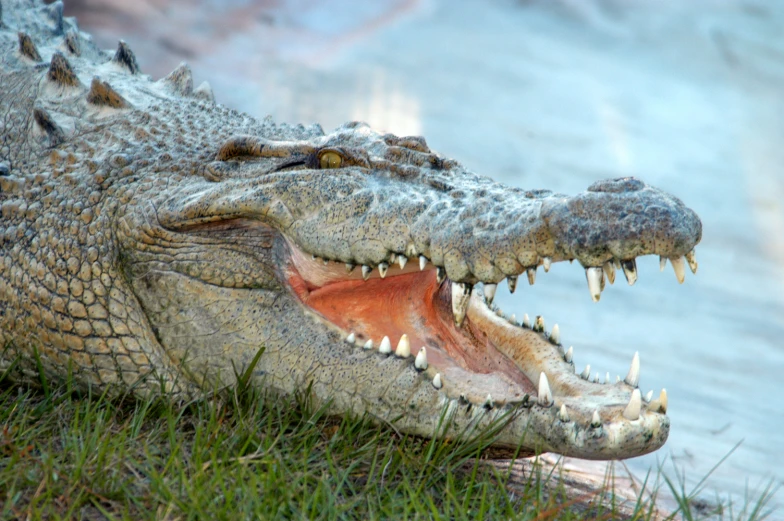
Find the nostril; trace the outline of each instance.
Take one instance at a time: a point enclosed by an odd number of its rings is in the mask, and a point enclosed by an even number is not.
[[[623,178],[609,179],[598,181],[589,186],[587,190],[589,192],[603,192],[618,193],[639,191],[645,187],[645,183],[633,177],[625,177]]]

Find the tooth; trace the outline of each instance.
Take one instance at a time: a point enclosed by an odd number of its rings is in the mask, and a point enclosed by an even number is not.
[[[573,359],[573,355],[574,351],[573,346],[569,346],[571,347],[569,348],[564,356],[564,360],[568,363],[572,363]]]
[[[379,348],[379,353],[384,354],[390,354],[392,351],[391,347],[391,343],[388,336],[384,336],[384,337],[381,342]]]
[[[605,274],[607,279],[611,285],[614,284],[615,278],[615,268],[612,260],[603,263],[603,270]]]
[[[470,284],[458,283],[453,282],[451,287],[452,291],[452,307],[455,323],[459,328],[462,324],[470,301],[471,289]]]
[[[589,267],[585,269],[586,277],[591,297],[594,302],[598,302],[600,300],[601,296],[603,276],[603,270],[599,267]]]
[[[346,273],[351,273],[356,267],[357,266],[351,263],[346,263],[345,266]]]
[[[653,390],[649,390],[645,397],[645,401],[649,403],[652,399],[653,395]]]
[[[601,427],[602,424],[601,419],[599,415],[598,410],[593,411],[592,419],[590,425],[592,428],[596,428]]]
[[[670,261],[678,281],[681,284],[685,281],[685,265],[684,260],[681,256],[676,258],[670,258]]]
[[[399,255],[397,261],[398,259],[398,263],[401,270],[404,269],[408,261],[408,257],[404,255]]]
[[[329,260],[327,259],[323,259],[323,265],[326,266],[329,264]]]
[[[543,316],[542,317],[541,315],[536,317],[535,322],[533,328],[534,331],[539,332],[544,332],[545,328],[545,322]]]
[[[352,332],[345,338],[345,342],[350,344],[354,344],[356,339],[355,333],[353,332]]]
[[[622,382],[621,381],[620,375],[616,375],[616,383]]]
[[[504,318],[504,316],[503,311],[499,308],[495,310],[495,314],[499,317],[502,318]]]
[[[419,265],[420,271],[424,270],[426,266],[427,262],[427,258],[423,255],[419,255]]]
[[[551,406],[553,402],[553,399],[548,380],[545,373],[541,371],[540,375],[538,391],[538,396],[537,400],[538,404],[547,407]]]
[[[697,274],[698,264],[696,258],[695,250],[692,250],[684,256],[693,274]]]
[[[527,277],[528,279],[529,285],[534,285],[536,277],[536,267],[531,267],[526,270]]]
[[[580,377],[586,380],[588,380],[590,376],[590,364],[588,364],[580,375]]]
[[[510,315],[510,316],[508,320],[511,324],[516,325],[516,315],[514,314]]]
[[[488,394],[485,402],[484,405],[487,408],[493,408],[493,400],[491,394]]]
[[[660,270],[660,272],[663,272],[666,266],[666,257],[662,256],[660,256],[659,264]]]
[[[390,252],[389,264],[393,264],[396,262],[397,258],[397,254],[393,252],[391,254]]]
[[[363,348],[367,350],[369,350],[373,348],[373,346],[372,339],[368,339],[368,341],[364,344]]]
[[[639,382],[640,367],[640,363],[639,352],[635,352],[635,354],[631,363],[630,369],[624,381],[629,385],[633,387],[637,387]]]
[[[613,261],[614,266],[616,270],[618,270],[622,268],[620,259],[614,258]]]
[[[547,272],[550,270],[552,261],[550,257],[543,257],[542,259],[542,263],[544,271]]]
[[[373,270],[373,268],[367,265],[363,265],[362,268],[362,275],[364,280],[367,281],[371,275]]]
[[[529,315],[528,317],[527,312],[525,315],[524,313],[522,324],[524,327],[529,328],[531,327]]]
[[[564,422],[568,422],[570,420],[569,417],[565,404],[562,404],[558,416],[560,421]]]
[[[483,287],[484,290],[485,300],[488,305],[492,303],[497,289],[497,284],[489,284],[485,283]]]
[[[507,281],[510,293],[514,293],[515,289],[516,289],[517,279],[517,275],[511,275],[507,277]]]
[[[423,346],[419,351],[416,356],[414,364],[416,369],[421,371],[427,369],[428,365],[427,359],[426,348]]]
[[[432,385],[437,389],[441,389],[442,387],[442,383],[441,374],[437,372],[432,381]]]
[[[444,268],[442,267],[437,267],[436,273],[437,275],[437,280],[438,284],[440,284],[445,280],[446,276],[446,272]]]
[[[410,343],[407,335],[403,334],[400,339],[395,351],[395,355],[401,358],[408,358],[411,354]]]
[[[668,401],[666,389],[662,389],[660,393],[659,399],[660,403],[659,409],[661,412],[666,414],[668,405]]]
[[[314,254],[312,254],[311,257],[313,261],[317,260],[319,258]]]
[[[633,421],[639,419],[640,415],[641,407],[641,397],[639,389],[634,389],[632,392],[631,398],[627,406],[623,412],[623,416],[627,419]]]
[[[610,382],[610,373],[608,372],[606,372],[604,383],[607,384],[611,383]]]
[[[621,261],[623,271],[629,285],[633,285],[637,280],[637,276],[636,259],[632,258],[634,259],[629,260],[625,260]]]
[[[559,325],[555,324],[553,327],[549,338],[551,342],[552,343],[557,345],[560,344],[560,332]]]
[[[387,271],[388,273],[389,264],[385,262],[383,262],[378,265],[379,272],[382,279],[386,277]]]
[[[593,383],[599,383],[600,379],[598,371],[594,374]]]

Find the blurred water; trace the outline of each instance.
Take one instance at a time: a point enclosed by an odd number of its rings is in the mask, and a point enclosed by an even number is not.
[[[565,344],[575,346],[577,366],[624,375],[634,350],[642,355],[642,390],[667,388],[670,398],[671,436],[662,451],[626,462],[638,476],[659,462],[674,460],[692,486],[740,441],[741,445],[709,479],[708,492],[738,497],[771,479],[784,484],[784,382],[784,18],[784,2],[726,1],[562,0],[558,2],[495,0],[480,2],[392,0],[371,3],[294,1],[282,5],[238,1],[196,9],[194,0],[138,2],[134,8],[95,9],[100,0],[82,0],[65,6],[81,16],[81,26],[110,48],[120,36],[133,46],[145,71],[158,78],[186,58],[199,81],[209,79],[219,102],[254,114],[292,123],[320,122],[327,130],[347,120],[365,120],[378,130],[425,135],[431,147],[481,173],[513,185],[576,193],[598,178],[633,175],[677,195],[702,216],[705,236],[697,251],[701,270],[679,287],[670,268],[659,274],[657,258],[639,259],[639,283],[629,288],[622,279],[605,292],[599,305],[591,303],[582,270],[576,265],[555,265],[549,274],[539,273],[535,287],[521,286],[514,296],[500,290],[497,300],[507,312],[543,314],[549,324],[559,322]]]

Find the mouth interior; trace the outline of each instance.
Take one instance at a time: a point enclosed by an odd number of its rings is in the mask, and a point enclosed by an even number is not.
[[[369,339],[377,350],[382,339],[388,337],[394,349],[402,335],[408,335],[413,357],[424,345],[427,349],[427,362],[452,381],[462,380],[469,389],[499,397],[505,397],[505,401],[515,401],[527,394],[536,394],[536,386],[512,361],[497,349],[489,334],[467,316],[460,327],[455,324],[452,311],[451,284],[448,280],[438,283],[435,269],[431,263],[422,271],[414,260],[401,269],[397,264],[391,264],[385,278],[381,278],[377,269],[365,282],[359,267],[347,273],[344,264],[332,262],[325,264],[319,259],[313,259],[291,244],[291,264],[287,274],[291,286],[304,304],[344,331],[354,333],[357,345],[363,346]],[[490,311],[481,299],[472,299],[471,306],[481,306]],[[488,329],[488,321],[483,321],[483,328]]]

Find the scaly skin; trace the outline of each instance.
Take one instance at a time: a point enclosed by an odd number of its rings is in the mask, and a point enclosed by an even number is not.
[[[216,105],[207,84],[195,89],[186,65],[156,83],[141,74],[132,52],[122,42],[114,55],[99,51],[71,20],[63,20],[61,4],[45,7],[28,0],[3,0],[0,31],[0,249],[0,370],[16,380],[37,380],[40,368],[50,380],[72,376],[77,384],[117,393],[199,395],[230,384],[264,346],[252,380],[282,394],[312,388],[313,398],[337,414],[366,413],[395,422],[399,430],[432,437],[444,410],[451,416],[446,435],[470,436],[464,429],[506,420],[495,444],[502,450],[522,446],[521,455],[544,450],[588,458],[625,458],[658,449],[667,438],[666,396],[640,402],[635,368],[625,382],[600,384],[576,376],[569,354],[541,323],[512,324],[485,304],[493,284],[526,272],[532,277],[540,264],[577,259],[585,268],[597,299],[606,273],[614,275],[613,262],[622,263],[633,283],[635,256],[653,253],[672,259],[677,273],[701,237],[701,222],[680,200],[634,179],[600,181],[575,197],[510,188],[465,170],[460,164],[430,151],[423,138],[382,135],[354,122],[325,135],[319,127],[274,125]],[[406,332],[412,356],[393,356],[381,352],[381,337],[390,336],[394,347]],[[415,367],[414,359],[427,345],[429,367]]]

